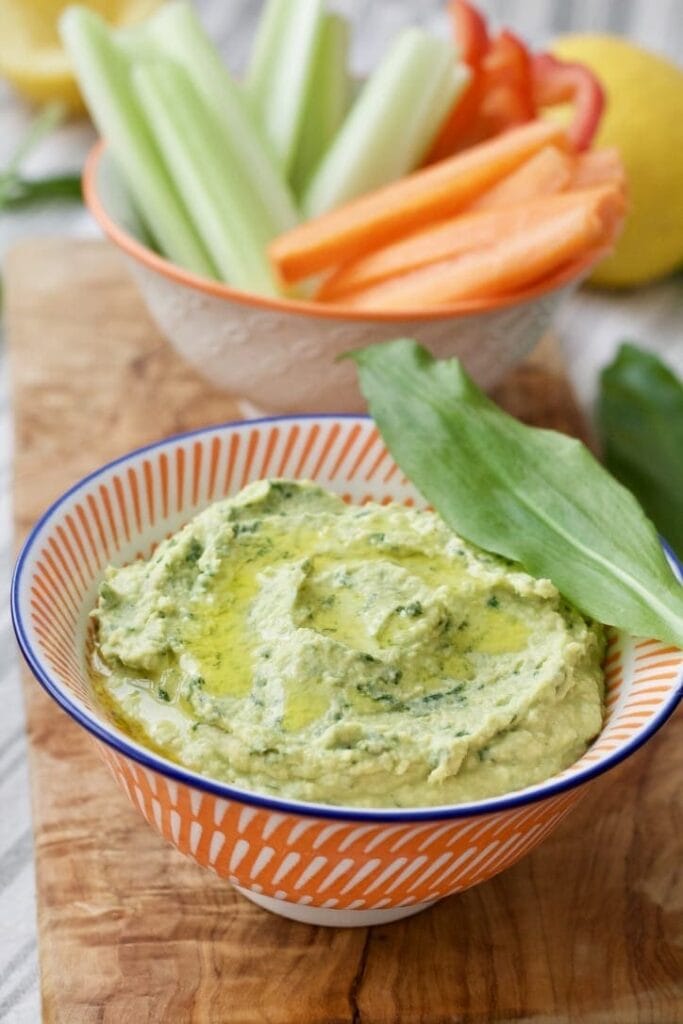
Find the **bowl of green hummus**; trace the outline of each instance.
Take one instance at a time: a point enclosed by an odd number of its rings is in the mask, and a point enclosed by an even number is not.
[[[668,717],[680,697],[683,655],[657,641],[633,638],[589,620],[564,599],[549,580],[534,578],[519,565],[465,542],[431,511],[394,463],[370,418],[331,415],[247,421],[182,435],[125,456],[82,481],[52,506],[27,539],[13,581],[13,615],[20,646],[37,679],[70,715],[92,734],[117,783],[157,831],[200,865],[210,868],[262,906],[298,920],[341,925],[378,923],[403,917],[499,873],[542,840],[586,791],[590,781],[638,748]]]

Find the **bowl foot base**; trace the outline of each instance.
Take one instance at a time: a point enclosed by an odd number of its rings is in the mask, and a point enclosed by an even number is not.
[[[234,888],[243,896],[270,912],[302,923],[331,927],[361,927],[386,924],[414,915],[432,906],[432,902],[392,908],[371,910],[335,909],[292,903],[283,899],[278,899],[254,892],[233,883]]]

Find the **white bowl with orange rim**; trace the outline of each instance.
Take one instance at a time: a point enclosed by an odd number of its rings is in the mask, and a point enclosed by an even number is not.
[[[489,390],[531,351],[549,327],[560,304],[590,272],[600,255],[592,252],[568,264],[561,271],[513,297],[468,301],[416,313],[358,311],[341,305],[259,296],[196,275],[159,256],[152,248],[108,149],[99,142],[90,154],[84,173],[84,193],[87,206],[107,236],[123,253],[154,321],[174,348],[208,381],[245,401],[246,410],[272,413],[358,411],[364,408],[353,365],[335,360],[346,351],[402,336],[414,337],[439,358],[458,356],[477,384]]]
[[[386,923],[412,914],[498,874],[540,843],[590,788],[593,780],[625,759],[649,739],[673,712],[683,693],[683,652],[659,642],[610,630],[605,665],[606,715],[602,734],[575,764],[541,783],[499,797],[457,805],[408,809],[365,809],[308,803],[252,792],[196,773],[153,752],[121,730],[94,696],[88,666],[88,620],[106,564],[129,562],[175,531],[210,502],[237,491],[251,480],[270,475],[312,479],[358,503],[368,500],[423,504],[419,495],[397,470],[369,417],[320,415],[275,418],[228,424],[178,436],[131,453],[99,469],[66,492],[36,524],[19,557],[12,584],[12,616],[21,649],[36,678],[59,705],[94,738],[97,749],[125,796],[161,836],[201,866],[212,870],[257,904],[297,921],[342,926]],[[78,778],[74,778],[72,799],[78,799]]]

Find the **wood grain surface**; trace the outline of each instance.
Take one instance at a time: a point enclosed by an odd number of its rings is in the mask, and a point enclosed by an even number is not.
[[[301,925],[271,916],[235,894],[228,884],[191,864],[157,837],[118,792],[86,736],[25,676],[30,743],[44,1021],[62,1024],[434,1024],[513,1022],[540,1024],[672,1024],[683,1019],[682,720],[680,715],[628,762],[592,784],[584,800],[543,846],[504,874],[407,921],[374,929],[330,930]],[[179,430],[233,418],[234,403],[199,380],[160,339],[115,253],[102,242],[27,242],[7,260],[6,307],[14,381],[16,530],[20,538],[52,499],[84,473],[128,449]],[[499,401],[526,420],[580,434],[582,427],[555,348],[547,344],[497,392]]]

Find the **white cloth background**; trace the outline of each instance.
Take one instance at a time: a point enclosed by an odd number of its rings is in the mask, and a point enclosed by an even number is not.
[[[35,1024],[40,1020],[31,826],[22,701],[6,596],[12,560],[10,497],[12,443],[5,349],[0,336],[0,652],[0,948],[0,1020],[12,1024]],[[559,319],[558,327],[572,378],[583,406],[589,411],[595,395],[598,369],[609,360],[617,342],[625,336],[659,352],[683,373],[683,277],[679,276],[664,283],[617,297],[585,291],[572,300]],[[678,61],[683,61],[683,2],[679,0],[480,0],[480,5],[494,20],[508,24],[539,47],[555,34],[576,29],[606,31],[626,35]],[[444,32],[443,0],[332,0],[332,6],[350,13],[357,25],[353,58],[359,71],[367,70],[395,30],[414,20]],[[198,0],[201,15],[235,72],[242,69],[261,0]],[[87,235],[97,233],[85,210],[71,206],[53,206],[0,217],[0,260],[14,241],[31,236],[55,234]],[[33,154],[26,170],[38,174],[79,168],[94,135],[86,122],[64,125]],[[30,121],[31,111],[0,84],[0,169],[4,164]]]

